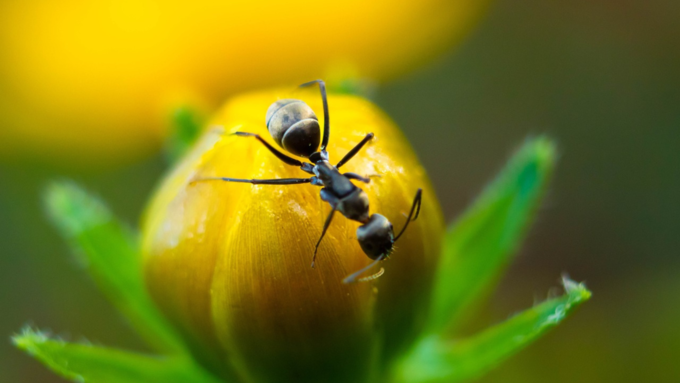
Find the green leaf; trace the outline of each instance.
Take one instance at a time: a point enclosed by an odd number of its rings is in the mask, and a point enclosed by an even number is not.
[[[204,119],[196,109],[185,106],[176,109],[173,114],[171,124],[171,133],[167,143],[167,155],[171,163],[182,157],[186,151],[190,148],[199,136],[201,132],[201,127]]]
[[[446,233],[443,251],[435,282],[433,306],[429,331],[435,333],[454,326],[460,319],[461,314],[480,298],[492,285],[517,249],[535,212],[552,171],[555,158],[555,148],[551,141],[545,138],[535,138],[527,141],[508,163],[496,180],[489,185],[481,196]]]
[[[544,302],[515,316],[503,323],[486,330],[471,338],[460,341],[445,341],[434,335],[422,340],[397,368],[394,383],[451,383],[475,378],[494,367],[502,361],[537,339],[547,331],[561,322],[578,306],[589,299],[592,293],[582,285],[566,279],[563,281],[566,292],[564,296]]]
[[[211,383],[218,383],[219,381],[203,370],[190,362],[190,360],[178,357],[166,358],[158,358],[111,349],[82,344],[67,343],[63,341],[49,339],[45,334],[26,328],[21,334],[12,338],[14,344],[39,360],[53,371],[65,378],[78,382],[109,383]]]
[[[374,99],[375,97],[377,87],[376,83],[367,79],[362,79],[354,77],[345,77],[343,78],[329,81],[327,85],[330,92],[341,94],[354,95],[366,98],[370,100]]]
[[[48,186],[45,196],[45,203],[49,216],[72,246],[79,258],[93,276],[96,283],[120,311],[124,313],[141,335],[154,346],[165,351],[180,351],[184,349],[178,337],[154,305],[145,288],[142,276],[141,259],[136,238],[131,231],[116,220],[103,203],[71,182],[54,182]]]

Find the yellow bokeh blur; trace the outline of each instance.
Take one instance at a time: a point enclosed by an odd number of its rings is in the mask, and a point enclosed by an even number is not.
[[[170,109],[182,104],[208,111],[230,94],[247,89],[286,83],[295,83],[321,77],[326,78],[332,87],[335,80],[347,78],[368,79],[379,82],[393,78],[427,61],[456,42],[477,18],[487,1],[464,0],[374,1],[349,0],[341,1],[166,1],[148,0],[88,1],[68,0],[48,1],[26,0],[0,3],[0,156],[6,158],[31,157],[92,165],[118,162],[136,158],[158,148],[164,136]]]

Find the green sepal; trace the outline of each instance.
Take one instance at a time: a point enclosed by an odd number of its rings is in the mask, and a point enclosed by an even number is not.
[[[367,79],[352,77],[345,77],[332,80],[327,83],[328,91],[334,93],[339,94],[352,95],[365,98],[371,100],[375,98],[377,87],[376,83]]]
[[[452,383],[475,378],[488,371],[507,358],[537,339],[547,331],[561,322],[577,307],[590,298],[591,293],[584,285],[565,279],[563,282],[566,294],[561,297],[546,301],[468,339],[457,341],[445,340],[438,336],[432,335],[421,340],[410,354],[398,365],[393,383]]]
[[[146,291],[142,276],[141,260],[137,238],[129,229],[116,220],[104,204],[96,198],[90,195],[73,183],[64,181],[51,183],[47,188],[45,196],[45,203],[49,216],[69,243],[80,260],[91,274],[97,285],[122,313],[126,316],[142,337],[159,350],[174,352],[183,352],[184,348],[178,336],[157,309]]]
[[[21,334],[12,338],[15,345],[40,361],[54,372],[65,378],[78,382],[109,383],[218,383],[221,382],[186,358],[180,357],[154,357],[85,344],[77,344],[51,339],[43,333],[29,329],[24,329]]]
[[[478,302],[483,294],[490,290],[497,277],[509,261],[521,242],[538,205],[553,169],[555,158],[555,149],[553,144],[548,138],[535,138],[527,141],[511,159],[502,171],[470,208],[448,229],[445,236],[443,250],[435,281],[433,305],[429,330],[433,333],[452,328],[460,319],[461,313],[468,311],[473,303]]]
[[[175,109],[171,117],[170,128],[170,134],[166,144],[166,155],[170,163],[174,163],[185,154],[201,134],[201,129],[204,119],[202,115],[197,109],[186,106]]]

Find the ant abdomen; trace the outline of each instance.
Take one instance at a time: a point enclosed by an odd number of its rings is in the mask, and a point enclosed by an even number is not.
[[[269,131],[274,140],[283,148],[287,151],[293,154],[304,157],[308,157],[318,149],[321,138],[321,130],[317,117],[310,107],[301,100],[289,99],[283,99],[272,104],[269,108],[266,115],[266,124]]]

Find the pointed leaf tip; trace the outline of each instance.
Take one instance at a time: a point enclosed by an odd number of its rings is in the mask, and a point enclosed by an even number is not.
[[[565,292],[563,296],[548,300],[514,316],[502,323],[492,327],[472,337],[461,340],[451,341],[440,335],[434,335],[421,339],[413,350],[397,367],[394,382],[399,383],[450,383],[464,381],[475,378],[490,370],[509,357],[539,338],[549,330],[560,323],[579,306],[590,298],[591,292],[582,284],[563,278]]]
[[[435,283],[433,311],[430,327],[433,333],[445,328],[452,328],[460,319],[461,315],[487,292],[518,247],[540,202],[544,190],[552,172],[556,155],[555,145],[547,137],[538,137],[526,141],[510,160],[494,181],[489,184],[482,194],[466,212],[448,229],[445,239],[444,248]]]
[[[150,383],[218,383],[216,379],[187,359],[179,358],[160,358],[84,344],[78,344],[52,339],[43,332],[26,327],[20,334],[12,337],[12,341],[16,346],[41,362],[50,369],[62,377],[78,382],[117,383],[141,382]]]
[[[562,281],[563,287],[565,291],[569,297],[571,303],[578,303],[589,300],[592,296],[592,292],[586,288],[585,283],[581,282],[576,282],[570,279],[567,275],[562,275]]]
[[[97,198],[90,195],[77,185],[70,181],[53,181],[47,185],[44,195],[44,203],[49,217],[52,221],[60,230],[64,236],[68,238],[73,237],[93,226],[103,224],[111,219],[111,214],[107,207]]]
[[[157,309],[148,294],[142,280],[141,259],[136,238],[132,231],[114,217],[104,203],[72,182],[59,180],[48,185],[44,201],[49,215],[73,249],[79,260],[83,262],[99,287],[122,313],[123,312],[143,337],[154,346],[167,351],[180,352],[184,351],[181,341],[174,331]]]

